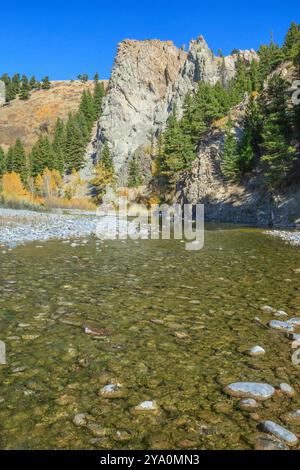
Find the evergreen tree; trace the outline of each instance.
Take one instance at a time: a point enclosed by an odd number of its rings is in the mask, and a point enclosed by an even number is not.
[[[66,133],[65,156],[65,169],[67,173],[71,173],[74,169],[77,171],[81,169],[84,163],[84,155],[86,143],[86,140],[83,135],[77,118],[71,115],[68,120],[66,127]]]
[[[52,145],[54,154],[54,168],[58,170],[61,174],[64,172],[64,164],[65,138],[66,140],[65,133],[65,128],[64,124],[62,120],[58,118],[55,125],[53,141]]]
[[[242,101],[246,92],[250,93],[252,89],[251,76],[245,64],[240,56],[239,56],[237,60],[235,65],[236,71],[236,75],[231,81],[229,85],[229,90],[231,102],[232,106],[236,105]]]
[[[95,74],[94,85],[93,99],[94,105],[94,114],[96,119],[98,119],[100,115],[101,111],[103,96],[104,98],[105,92],[103,82],[99,82],[99,78],[95,77],[97,76]]]
[[[239,160],[240,156],[238,151],[238,147],[237,140],[232,128],[232,122],[229,121],[226,131],[225,135],[224,144],[222,155],[222,159],[221,168],[224,175],[229,179],[234,181],[238,179],[240,175],[240,169]]]
[[[17,139],[14,145],[10,146],[7,154],[6,163],[6,170],[10,173],[14,172],[20,175],[23,182],[25,182],[28,175],[28,169],[26,155],[24,147],[21,140]]]
[[[195,148],[188,134],[185,134],[183,129],[177,120],[176,115],[176,108],[168,119],[166,129],[164,135],[164,144],[163,157],[161,163],[161,172],[162,176],[167,177],[167,185],[175,185],[177,178],[179,172],[185,169],[190,168],[192,160],[195,158]]]
[[[265,175],[268,186],[273,189],[281,185],[282,182],[285,181],[290,174],[296,161],[295,150],[286,140],[282,131],[278,113],[274,113],[269,115],[264,124],[263,132],[262,136],[263,140],[262,146],[264,153],[262,157],[263,170]]]
[[[90,131],[92,127],[95,120],[95,110],[94,103],[92,95],[90,91],[84,90],[82,96],[79,110],[83,115],[85,117],[86,121],[89,131]]]
[[[113,162],[110,150],[107,143],[105,143],[103,147],[102,154],[102,158],[101,160],[107,170],[113,172]]]
[[[142,183],[142,179],[140,174],[140,170],[138,162],[136,158],[133,158],[130,163],[129,166],[129,172],[128,183],[128,187],[137,187]]]
[[[30,87],[27,76],[23,74],[22,78],[20,90],[19,94],[19,98],[22,100],[26,100],[29,99],[30,95]]]
[[[37,86],[37,82],[35,77],[34,75],[30,78],[29,83],[29,85],[31,90],[35,89]]]
[[[51,88],[51,84],[49,80],[49,78],[50,77],[46,76],[42,79],[41,84],[41,88],[45,90],[47,90]]]
[[[279,186],[291,173],[296,161],[296,151],[290,144],[292,133],[291,117],[288,105],[287,84],[280,76],[275,75],[269,80],[267,93],[263,99],[264,119],[262,133],[262,142],[261,147],[263,154],[261,159],[263,171],[265,175],[268,185],[272,188]]]
[[[42,174],[44,169],[47,167],[50,170],[54,169],[55,161],[55,155],[51,144],[47,136],[43,135],[39,137],[39,138],[35,145],[32,148],[30,158],[30,162],[31,176],[36,177],[40,174]]]
[[[297,56],[300,49],[300,25],[294,22],[293,21],[285,37],[285,40],[283,45],[282,50],[286,59],[289,60],[295,60]]]
[[[6,171],[6,159],[5,154],[1,146],[0,147],[0,178]]]
[[[259,70],[261,84],[267,78],[269,74],[273,71],[282,63],[284,59],[284,55],[280,47],[272,42],[271,40],[270,45],[263,45],[259,48],[258,52],[260,60],[259,61]]]

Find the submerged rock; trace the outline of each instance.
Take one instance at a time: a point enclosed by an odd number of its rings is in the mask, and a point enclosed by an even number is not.
[[[288,447],[283,444],[283,443],[269,437],[259,437],[256,442],[255,446],[255,450],[266,450],[264,451],[273,450],[288,450]]]
[[[287,332],[287,335],[286,333],[287,338],[294,341],[299,341],[300,343],[300,334]]]
[[[277,320],[271,320],[268,324],[270,328],[278,330],[292,332],[294,331],[294,327],[290,324],[287,322],[285,322]]]
[[[272,308],[272,307],[268,305],[265,305],[261,307],[261,310],[266,313],[272,313],[274,312],[274,308]]]
[[[274,316],[281,317],[285,317],[289,315],[283,310],[277,310],[274,314]]]
[[[157,412],[159,409],[157,404],[156,401],[152,400],[147,400],[142,402],[134,408],[136,410],[134,411],[149,412]]]
[[[239,408],[244,409],[242,410],[247,410],[256,408],[260,406],[258,402],[255,399],[249,398],[248,399],[244,399],[239,402]]]
[[[279,439],[284,441],[290,445],[295,445],[298,443],[298,439],[295,434],[286,429],[282,426],[272,421],[267,420],[262,423],[262,429],[267,432],[272,434]]]
[[[289,397],[291,397],[295,396],[295,392],[294,390],[289,384],[285,383],[281,383],[280,385],[280,389],[283,393]]]
[[[232,396],[237,397],[246,397],[253,398],[259,400],[265,400],[271,397],[275,392],[274,387],[270,385],[265,383],[243,382],[237,382],[228,385],[224,388],[225,392]]]
[[[116,383],[112,383],[105,386],[101,389],[101,395],[107,398],[116,398],[120,396],[122,387],[120,384]]]
[[[298,317],[294,317],[296,318],[292,318],[287,321],[287,323],[288,323],[296,327],[300,326],[300,318]]]
[[[258,356],[263,355],[265,354],[265,350],[260,346],[257,346],[259,345],[253,347],[249,350],[249,354],[252,356]]]

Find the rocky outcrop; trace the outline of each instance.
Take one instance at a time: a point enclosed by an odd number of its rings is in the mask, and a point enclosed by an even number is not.
[[[143,163],[143,167],[148,168],[152,144],[158,132],[164,128],[167,119],[175,104],[179,116],[186,93],[195,91],[197,84],[201,81],[213,84],[220,80],[224,85],[235,75],[235,65],[238,55],[234,55],[223,58],[215,57],[203,38],[199,36],[197,40],[191,41],[188,52],[178,48],[170,41],[165,42],[157,40],[138,41],[126,40],[120,43],[118,49],[103,107],[103,112],[98,125],[97,140],[94,149],[97,158],[101,158],[101,149],[104,141],[108,142],[113,156],[114,164],[120,183],[126,183],[128,162],[135,154]],[[240,55],[248,64],[256,56],[255,51],[241,51]]]
[[[102,142],[108,141],[113,155],[115,169],[121,179],[126,177],[126,161],[142,146],[146,152],[151,143],[152,135],[166,121],[167,115],[164,107],[170,84],[174,83],[187,55],[183,50],[179,50],[171,41],[165,42],[157,40],[138,41],[126,40],[119,44],[117,54],[113,68],[106,97],[104,103],[102,115],[99,124],[98,133],[97,151],[100,155]]]
[[[270,194],[259,174],[252,177],[239,184],[233,184],[225,179],[221,170],[221,158],[225,132],[221,129],[214,129],[207,134],[199,146],[197,157],[193,163],[191,170],[185,173],[177,186],[176,201],[180,203],[204,204],[206,220],[210,222],[243,223],[264,226],[300,226],[300,192],[299,185],[293,185],[283,192]],[[237,124],[236,133],[241,129]]]
[[[6,99],[6,95],[5,86],[4,82],[0,80],[0,107],[5,103]]]
[[[204,82],[213,85],[219,82],[225,87],[235,75],[235,65],[239,56],[248,66],[252,60],[258,58],[254,50],[237,51],[235,54],[224,57],[216,57],[208,46],[204,38],[200,35],[197,39],[190,42],[187,58],[174,85],[171,89],[168,96],[169,102],[169,108],[172,109],[175,104],[179,115],[181,114],[182,104],[187,93],[193,93],[199,82]]]

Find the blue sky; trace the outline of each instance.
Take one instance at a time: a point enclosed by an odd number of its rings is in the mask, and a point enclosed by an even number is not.
[[[16,0],[1,4],[0,49],[0,72],[34,74],[39,78],[47,74],[52,79],[65,79],[76,78],[79,73],[88,73],[91,77],[97,69],[102,78],[109,78],[110,72],[118,42],[125,38],[138,39],[158,38],[164,40],[172,40],[178,46],[187,45],[190,39],[202,34],[215,52],[220,47],[225,55],[235,48],[256,48],[262,43],[268,42],[272,31],[276,42],[281,43],[292,19],[300,23],[300,13],[299,0],[263,1],[251,0],[245,4],[241,1],[210,1],[192,0],[167,2],[155,0],[142,1],[61,0],[52,0],[48,2],[28,0]]]

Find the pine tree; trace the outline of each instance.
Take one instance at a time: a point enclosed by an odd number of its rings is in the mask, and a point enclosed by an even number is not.
[[[280,76],[275,75],[269,80],[267,93],[263,100],[264,118],[262,133],[262,142],[261,147],[263,154],[261,159],[263,171],[265,175],[267,183],[272,189],[282,184],[290,175],[296,162],[296,151],[290,144],[292,133],[291,117],[288,105],[287,84]]]
[[[25,182],[28,175],[28,168],[26,155],[24,147],[21,140],[17,139],[14,145],[10,146],[7,154],[6,163],[6,168],[9,173],[15,172],[15,173],[19,174],[23,182]]]
[[[54,168],[58,170],[61,174],[64,172],[64,162],[65,158],[64,154],[65,148],[65,142],[66,138],[65,133],[65,128],[64,124],[62,120],[58,118],[55,125],[53,141],[52,145],[54,154]]]
[[[286,59],[289,60],[295,60],[300,49],[300,25],[294,22],[293,21],[285,37],[285,40],[283,45],[282,50]]]
[[[22,78],[20,90],[19,94],[19,98],[22,100],[26,100],[29,99],[30,95],[30,87],[27,76],[23,74]]]
[[[99,76],[98,79],[96,75],[95,74],[94,85],[93,99],[94,105],[94,114],[96,119],[98,119],[100,115],[101,111],[103,96],[104,98],[105,92],[103,82],[99,82]]]
[[[51,170],[54,169],[55,159],[55,155],[51,144],[47,136],[41,135],[36,143],[32,148],[30,158],[30,163],[31,175],[36,178],[38,175],[43,173],[43,171],[46,167]]]
[[[129,172],[128,183],[128,187],[138,187],[142,182],[142,177],[141,179],[139,164],[136,158],[133,158],[130,163],[129,166]]]
[[[110,150],[107,143],[105,143],[103,147],[101,160],[106,169],[112,172],[113,174],[113,162]]]
[[[31,90],[35,89],[37,86],[37,82],[35,77],[34,75],[30,78],[29,83],[29,85]]]
[[[47,90],[51,88],[51,84],[49,80],[49,78],[50,77],[46,76],[42,79],[41,84],[41,88],[45,90]]]
[[[6,159],[5,154],[1,146],[0,147],[0,178],[6,171]]]
[[[240,177],[240,167],[239,162],[240,156],[238,151],[238,147],[237,140],[232,128],[233,127],[232,122],[229,121],[226,131],[225,135],[224,144],[222,155],[222,159],[221,168],[224,175],[229,179],[235,181]]]
[[[262,136],[263,140],[262,146],[264,153],[262,157],[263,170],[265,175],[268,186],[272,189],[280,186],[282,182],[286,180],[291,173],[293,167],[296,161],[295,150],[291,145],[289,145],[285,138],[281,127],[278,113],[274,113],[269,115],[264,124],[263,132]]]
[[[65,169],[67,173],[71,173],[74,168],[77,171],[81,169],[84,163],[84,156],[86,141],[83,135],[78,122],[75,117],[71,115],[68,120],[66,127],[66,133],[65,156]]]
[[[93,125],[95,118],[95,110],[94,103],[92,95],[90,91],[84,90],[82,96],[80,105],[79,110],[82,113],[86,120],[86,122],[88,126],[89,131],[90,131]]]
[[[281,49],[278,45],[274,44],[273,39],[269,45],[263,45],[259,47],[258,53],[260,58],[259,63],[259,71],[261,84],[267,78],[269,74],[273,71],[282,63],[284,59],[284,55]]]
[[[193,142],[191,142],[189,134],[185,134],[183,128],[176,118],[176,108],[168,119],[166,129],[163,136],[164,144],[163,157],[161,163],[161,175],[166,177],[168,186],[173,186],[176,182],[179,172],[185,169],[190,168],[191,164],[195,157],[195,148]]]

